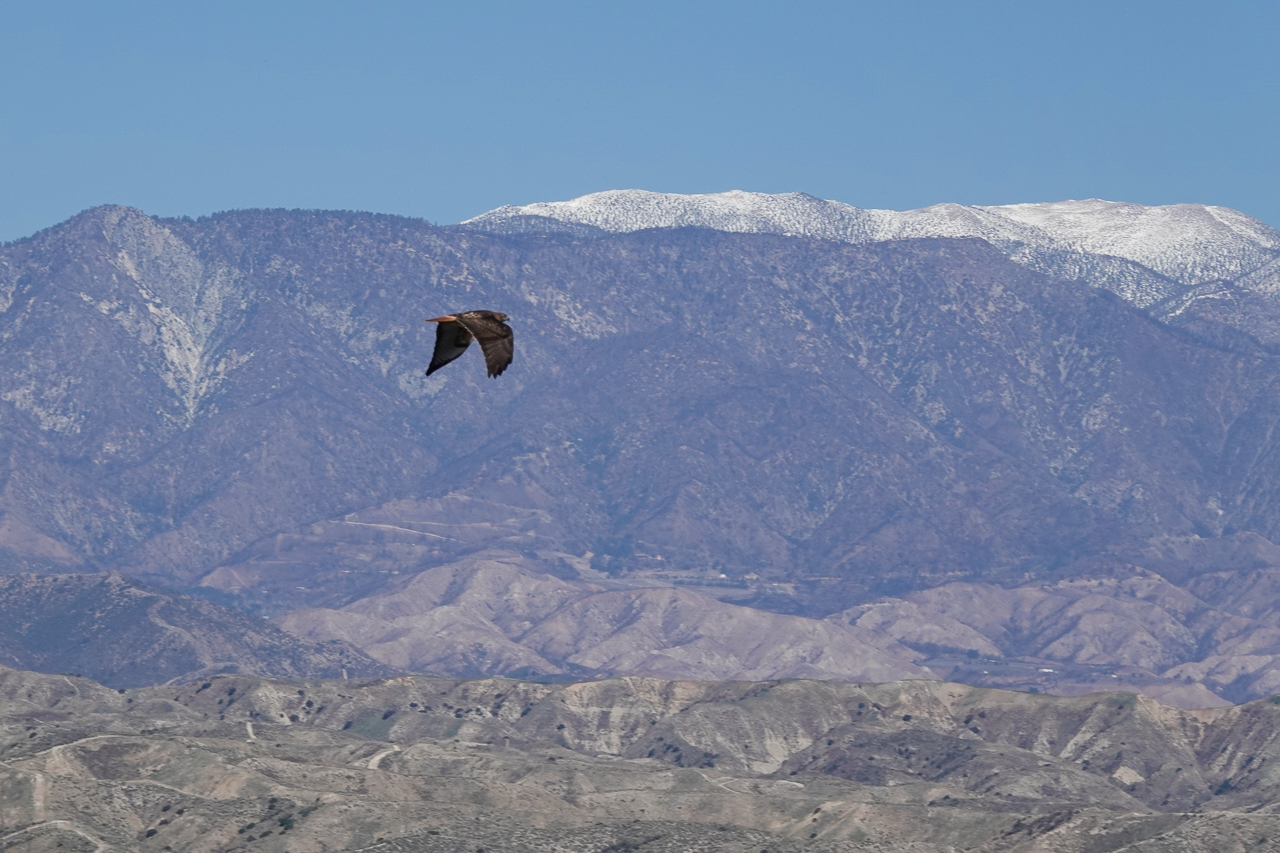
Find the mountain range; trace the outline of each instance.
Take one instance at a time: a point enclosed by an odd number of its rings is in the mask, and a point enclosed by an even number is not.
[[[505,233],[624,233],[657,228],[697,227],[729,232],[785,234],[858,244],[928,237],[975,237],[986,241],[1015,261],[1064,280],[1084,280],[1117,293],[1144,308],[1208,284],[1234,282],[1249,290],[1264,290],[1280,271],[1280,231],[1230,208],[1188,204],[1155,207],[1095,199],[1049,203],[1029,203],[998,206],[970,206],[948,203],[911,211],[869,210],[800,193],[769,194],[735,191],[698,196],[625,190],[596,193],[568,201],[502,207],[462,222],[459,227]]]
[[[99,207],[0,251],[0,568],[21,577],[103,571],[272,620],[298,638],[354,645],[381,667],[462,675],[517,673],[555,678],[635,673],[676,678],[964,679],[973,683],[1074,693],[1118,683],[1188,707],[1243,701],[1277,690],[1280,473],[1276,447],[1279,233],[1237,212],[1195,205],[1155,208],[1096,201],[980,208],[947,205],[904,213],[862,210],[801,195],[726,194],[686,197],[629,191],[498,211],[452,226],[356,212],[236,211],[198,219],[157,219],[125,207]],[[421,319],[470,307],[506,311],[516,331],[516,363],[500,380],[488,381],[474,353],[425,379],[434,333]]]

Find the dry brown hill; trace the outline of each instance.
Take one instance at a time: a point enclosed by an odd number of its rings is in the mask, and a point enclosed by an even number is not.
[[[506,552],[484,552],[416,574],[384,593],[366,597],[340,610],[316,609],[294,611],[277,620],[283,629],[313,641],[344,640],[376,659],[401,670],[446,675],[645,675],[677,679],[827,678],[841,680],[881,680],[936,677],[912,661],[918,655],[883,634],[831,621],[785,615],[724,603],[681,587],[608,589],[600,583],[570,582],[541,571],[543,563]]]
[[[113,691],[82,678],[0,671],[0,844],[19,850],[347,851],[600,850],[814,851],[885,850],[1089,853],[1262,851],[1280,837],[1280,704],[1268,701],[1210,711],[1184,712],[1133,694],[1111,693],[1064,699],[921,681],[858,685],[808,681],[712,683],[633,678],[566,684],[408,677],[378,681],[274,681],[226,675],[181,686]]]

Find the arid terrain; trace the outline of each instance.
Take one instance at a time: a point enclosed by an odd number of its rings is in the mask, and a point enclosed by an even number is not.
[[[1182,851],[1269,851],[1280,837],[1280,704],[1267,700],[1229,708],[1188,713],[1128,692],[1060,698],[923,681],[859,684],[804,681],[691,683],[638,677],[566,684],[408,677],[371,681],[278,681],[226,675],[175,687],[110,690],[84,678],[0,670],[0,849],[18,851],[464,851],[848,851]]]

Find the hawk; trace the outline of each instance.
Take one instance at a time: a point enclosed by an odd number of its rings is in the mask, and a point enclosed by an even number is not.
[[[424,322],[438,322],[436,341],[432,360],[426,372],[428,376],[459,357],[467,348],[473,339],[479,342],[487,366],[488,376],[492,378],[501,375],[512,362],[514,349],[512,329],[506,325],[507,314],[485,310],[473,310],[429,319]]]

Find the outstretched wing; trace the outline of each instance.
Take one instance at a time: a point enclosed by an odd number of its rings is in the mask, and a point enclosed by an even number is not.
[[[426,372],[427,377],[463,354],[473,339],[472,335],[462,323],[455,321],[438,322],[436,340],[432,360]]]
[[[487,312],[467,312],[457,315],[457,322],[465,327],[466,331],[479,342],[483,352],[489,377],[496,377],[502,374],[512,361],[514,352],[513,331],[508,325],[496,318]]]

